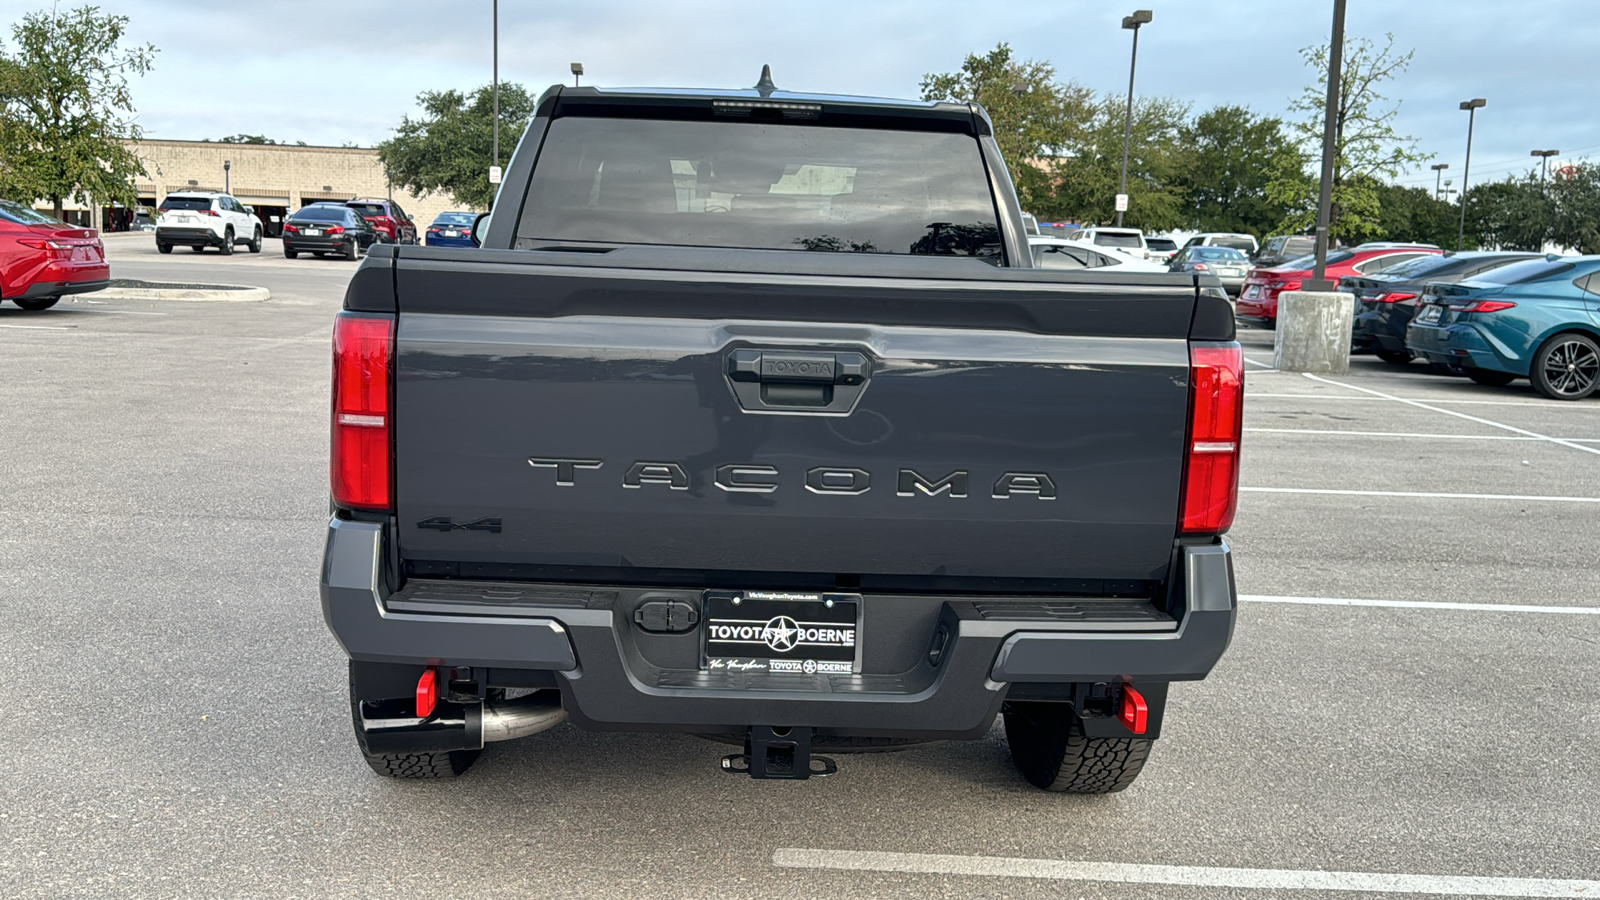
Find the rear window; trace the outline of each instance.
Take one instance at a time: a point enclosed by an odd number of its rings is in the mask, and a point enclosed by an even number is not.
[[[1506,266],[1473,278],[1473,282],[1507,285],[1519,284],[1539,281],[1564,275],[1575,268],[1574,263],[1560,260],[1538,259]]]
[[[339,207],[308,207],[298,211],[290,217],[290,221],[344,222],[349,213],[346,209]]]
[[[1150,238],[1146,240],[1146,244],[1149,249],[1163,252],[1177,249],[1177,243],[1169,239],[1161,238]]]
[[[1410,280],[1452,273],[1476,264],[1479,260],[1435,255],[1426,255],[1403,262],[1382,270],[1382,277],[1391,280]]]
[[[435,225],[445,225],[468,226],[472,225],[476,218],[474,214],[452,213],[442,213],[437,216],[433,223]]]
[[[1096,245],[1120,248],[1141,248],[1145,246],[1140,236],[1136,234],[1120,233],[1096,232],[1093,241]]]
[[[984,257],[998,262],[1001,244],[997,218],[976,139],[966,135],[733,121],[665,121],[569,117],[553,120],[536,166],[517,232],[520,240],[535,240]]]
[[[1280,264],[1279,268],[1311,270],[1315,264],[1315,255],[1313,253],[1294,258]],[[1326,265],[1333,265],[1345,262],[1353,258],[1356,254],[1349,250],[1331,251],[1327,256]]]
[[[1247,262],[1247,259],[1241,251],[1229,247],[1210,246],[1206,247],[1191,248],[1191,258],[1206,260],[1237,262]]]
[[[388,215],[386,208],[383,204],[375,204],[351,203],[346,205],[365,217],[380,217]]]
[[[49,216],[11,201],[0,200],[0,217],[15,224],[30,225],[66,225]]]
[[[1224,236],[1211,238],[1210,246],[1230,248],[1246,252],[1250,252],[1256,249],[1255,242],[1249,238],[1241,237]]]
[[[159,207],[162,211],[175,210],[186,210],[191,211],[212,209],[212,198],[173,197],[169,196],[163,200]]]

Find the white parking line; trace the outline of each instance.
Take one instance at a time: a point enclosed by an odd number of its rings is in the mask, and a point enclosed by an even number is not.
[[[1429,492],[1381,491],[1335,489],[1287,488],[1265,487],[1240,487],[1239,491],[1244,492],[1391,497],[1490,500],[1570,502],[1575,503],[1600,503],[1600,498],[1541,495],[1511,495]]]
[[[0,323],[0,327],[7,328],[34,330],[67,330],[75,328],[77,326],[65,325],[55,326]]]
[[[1540,605],[1388,600],[1253,595],[1238,595],[1240,602],[1261,603],[1372,607],[1526,613],[1539,613],[1593,615],[1600,615],[1600,607],[1584,606],[1556,606]]]
[[[1428,398],[1425,402],[1443,404],[1461,404],[1533,407],[1574,411],[1600,411],[1600,404],[1577,402],[1540,402],[1442,398]],[[1303,399],[1326,400],[1345,402],[1383,402],[1384,398],[1348,396],[1320,393],[1283,393],[1246,391],[1245,398]],[[1394,397],[1398,400],[1412,400],[1413,398]]]
[[[1531,898],[1600,896],[1600,881],[1524,878],[1155,865],[956,855],[784,848],[774,851],[772,862],[780,867],[920,874],[954,875],[1274,890],[1361,891],[1366,892]]]
[[[1309,435],[1407,438],[1428,439],[1507,441],[1535,442],[1542,439],[1535,437],[1512,435],[1484,435],[1394,432],[1304,429],[1292,428],[1267,428],[1247,427],[1243,429],[1246,433],[1302,434]],[[1566,438],[1575,443],[1593,443],[1600,444],[1600,438]]]
[[[1273,371],[1277,371],[1273,365],[1273,364],[1259,362],[1248,357],[1243,357],[1244,361],[1251,364],[1261,367],[1266,370]]]
[[[1570,441],[1460,412],[1439,408],[1420,401],[1402,398],[1372,389],[1336,381],[1309,373],[1302,373],[1305,377],[1318,382],[1345,388],[1430,411],[1455,417],[1522,435],[1536,438],[1556,444],[1600,456],[1600,448],[1584,446]]]

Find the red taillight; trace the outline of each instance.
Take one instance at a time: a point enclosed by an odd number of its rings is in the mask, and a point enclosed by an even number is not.
[[[325,234],[330,235],[342,234],[346,231],[343,226],[334,225],[325,229]]]
[[[1146,733],[1148,722],[1148,706],[1146,701],[1138,691],[1131,686],[1124,686],[1122,690],[1122,699],[1119,718],[1123,725],[1129,729],[1133,734],[1141,735]]]
[[[1405,300],[1413,299],[1417,296],[1415,293],[1395,292],[1386,292],[1378,295],[1372,299],[1376,302],[1385,303],[1392,303]]]
[[[1517,304],[1507,301],[1477,301],[1459,309],[1459,313],[1491,313],[1514,308]]]
[[[1201,263],[1197,263],[1192,267],[1197,271],[1208,271],[1209,267],[1205,264]]]
[[[1292,291],[1300,289],[1302,285],[1302,281],[1297,281],[1279,280],[1281,281],[1270,282],[1266,285],[1268,289],[1281,291],[1285,290]]]
[[[211,216],[216,217],[220,214],[214,210],[208,209],[203,210],[198,210],[199,214]]]
[[[442,229],[434,227],[431,227],[426,231],[430,234],[435,234],[440,233]]]
[[[290,224],[285,224],[283,230],[287,233],[299,233],[299,229],[296,225]]]
[[[1191,404],[1181,519],[1183,533],[1195,534],[1221,534],[1231,526],[1237,505],[1239,446],[1242,423],[1243,367],[1242,347],[1236,342],[1214,344],[1197,344],[1190,347]]]
[[[334,501],[339,507],[384,510],[391,508],[390,465],[390,393],[394,322],[391,318],[363,316],[341,313],[336,319],[334,337],[333,407],[331,485]]]

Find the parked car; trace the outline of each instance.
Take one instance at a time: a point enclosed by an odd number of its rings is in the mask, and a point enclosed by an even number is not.
[[[1246,278],[1235,309],[1240,316],[1275,326],[1279,294],[1285,291],[1299,290],[1305,280],[1311,278],[1315,257],[1308,254],[1277,267],[1258,267],[1251,269]],[[1326,258],[1325,278],[1336,283],[1340,278],[1350,275],[1373,274],[1420,256],[1442,254],[1440,248],[1422,245],[1386,245],[1381,247],[1353,248],[1330,252]]]
[[[1271,267],[1281,265],[1289,261],[1315,252],[1315,237],[1311,235],[1280,235],[1269,237],[1256,253],[1252,254],[1252,262],[1259,267]]]
[[[154,232],[157,228],[154,218],[149,210],[141,207],[134,214],[128,230],[140,232]]]
[[[250,209],[225,192],[186,191],[168,194],[159,207],[155,236],[158,252],[169,254],[174,246],[188,246],[197,253],[211,246],[217,247],[223,255],[231,255],[236,245],[245,244],[251,253],[259,253],[262,246],[263,229],[260,221]]]
[[[1171,271],[1208,273],[1217,277],[1227,291],[1234,296],[1238,296],[1250,267],[1249,260],[1241,250],[1224,246],[1190,245],[1177,253],[1169,266]]]
[[[1071,223],[1052,222],[1038,223],[1039,236],[1069,239],[1074,239],[1080,231],[1080,226]]]
[[[1542,257],[1538,254],[1522,252],[1469,252],[1418,257],[1375,274],[1345,276],[1339,280],[1339,289],[1354,294],[1356,301],[1351,348],[1357,352],[1371,351],[1385,362],[1398,365],[1410,363],[1415,356],[1405,345],[1407,328],[1419,304],[1419,299],[1428,283],[1453,283],[1471,279],[1505,265]]]
[[[470,212],[444,212],[439,214],[427,229],[425,241],[428,246],[474,247],[471,237],[471,231],[477,215]]]
[[[362,252],[381,240],[379,231],[357,211],[343,204],[317,203],[305,207],[291,215],[285,222],[282,237],[284,253],[287,258],[294,259],[303,251],[320,257],[332,252],[351,260],[357,259]]]
[[[1248,257],[1256,254],[1259,249],[1257,239],[1252,235],[1244,233],[1201,233],[1193,236],[1184,244],[1184,248],[1195,247],[1225,247],[1239,250]]]
[[[1077,239],[1140,259],[1147,260],[1151,257],[1143,234],[1139,229],[1092,226],[1081,230],[1073,237]]]
[[[63,295],[103,290],[110,282],[110,269],[97,231],[70,225],[15,202],[0,199],[0,298],[10,300],[24,310],[41,311],[55,305]]]
[[[1151,262],[1169,263],[1177,253],[1179,248],[1176,242],[1170,238],[1160,237],[1150,237],[1145,239]]]
[[[1100,271],[1139,272],[1165,272],[1168,268],[1164,265],[1135,258],[1122,253],[1107,253],[1095,245],[1085,241],[1029,236],[1028,241],[1037,267],[1047,269],[1094,269]]]
[[[1430,284],[1423,295],[1424,304],[1408,327],[1406,347],[1429,362],[1467,375],[1479,384],[1502,385],[1526,376],[1539,393],[1554,400],[1577,400],[1593,395],[1600,380],[1600,256],[1548,257],[1508,265],[1458,284]]]
[[[389,243],[418,244],[418,236],[415,224],[399,205],[390,199],[358,199],[350,200],[346,205],[360,213]]]

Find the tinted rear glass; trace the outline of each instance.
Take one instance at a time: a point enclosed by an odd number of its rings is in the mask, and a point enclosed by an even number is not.
[[[18,224],[28,225],[43,224],[64,226],[65,224],[49,216],[11,201],[0,201],[0,218]]]
[[[1211,247],[1197,247],[1190,250],[1191,258],[1203,260],[1209,260],[1245,263],[1247,259],[1241,251],[1228,247],[1209,246]]]
[[[1093,241],[1096,245],[1121,248],[1140,248],[1144,247],[1141,237],[1135,234],[1096,232]]]
[[[211,198],[195,198],[173,197],[169,196],[162,201],[159,210],[211,210],[212,202]]]
[[[352,203],[347,205],[352,209],[356,211],[364,217],[379,217],[389,215],[384,205],[380,204],[360,204]]]
[[[1451,274],[1477,264],[1482,260],[1456,258],[1437,255],[1426,255],[1403,262],[1382,270],[1382,278],[1389,280],[1410,280]]]
[[[1287,269],[1301,269],[1308,270],[1312,269],[1315,263],[1315,254],[1310,254],[1287,260],[1277,267]],[[1345,262],[1353,258],[1355,254],[1348,250],[1331,251],[1327,256],[1326,261],[1327,265],[1333,265]]]
[[[518,230],[518,239],[718,247],[1000,257],[1000,238],[996,215],[976,138],[964,135],[735,121],[661,121],[570,117],[553,120],[536,166]]]
[[[1213,237],[1209,243],[1213,246],[1235,249],[1246,252],[1253,252],[1256,248],[1255,242],[1248,238],[1242,237]]]
[[[1146,242],[1147,247],[1152,250],[1156,250],[1164,252],[1177,249],[1176,242],[1168,239],[1160,238],[1148,238]]]
[[[1564,275],[1575,267],[1571,261],[1536,259],[1530,261],[1509,265],[1478,276],[1471,280],[1478,282],[1507,285],[1519,284],[1543,280]]]
[[[442,213],[434,220],[433,225],[442,225],[471,226],[475,220],[474,214],[448,213]]]
[[[290,217],[290,221],[344,222],[349,214],[349,210],[339,207],[308,207],[298,211]]]

